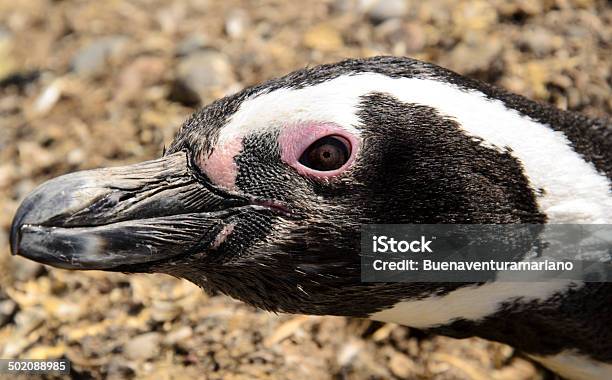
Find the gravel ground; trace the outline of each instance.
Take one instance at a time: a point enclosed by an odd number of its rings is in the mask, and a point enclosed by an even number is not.
[[[538,379],[551,377],[507,346],[476,339],[457,340],[430,336],[406,327],[340,318],[276,315],[262,312],[222,296],[209,297],[191,284],[165,276],[67,272],[8,256],[8,227],[20,200],[41,181],[73,170],[137,162],[159,156],[185,118],[197,107],[225,94],[304,66],[354,57],[384,54],[409,56],[437,63],[466,75],[489,81],[531,98],[594,115],[610,115],[612,108],[610,65],[612,33],[612,9],[606,1],[575,0],[467,1],[337,0],[302,3],[293,1],[171,1],[167,0],[105,1],[0,0],[0,358],[67,358],[72,362],[74,378],[129,378],[176,379],[194,377],[214,379],[291,378],[332,379]]]

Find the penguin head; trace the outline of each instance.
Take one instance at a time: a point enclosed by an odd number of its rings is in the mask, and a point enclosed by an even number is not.
[[[509,147],[498,145],[467,132],[461,120],[471,104],[461,104],[461,96],[471,90],[470,83],[457,83],[458,76],[435,66],[411,60],[385,57],[366,60],[353,60],[301,70],[219,100],[193,115],[183,126],[163,158],[136,165],[80,172],[56,178],[40,186],[24,201],[13,221],[11,240],[12,252],[41,262],[70,269],[97,269],[128,272],[161,272],[185,278],[209,290],[222,292],[264,309],[297,313],[366,316],[394,304],[399,298],[431,291],[431,285],[361,283],[360,254],[360,231],[363,224],[436,223],[542,223],[545,218],[538,208],[535,190]],[[472,97],[487,103],[485,94]],[[478,120],[496,123],[485,115]]]

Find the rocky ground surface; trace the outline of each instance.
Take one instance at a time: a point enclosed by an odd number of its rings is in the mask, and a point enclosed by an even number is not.
[[[539,379],[552,376],[518,355],[511,347],[475,339],[459,340],[431,336],[403,327],[342,318],[277,315],[262,312],[221,296],[209,297],[192,284],[164,276],[82,273],[57,270],[9,256],[7,229],[20,200],[44,179],[79,169],[130,163],[159,156],[185,118],[199,106],[230,92],[301,67],[345,58],[385,54],[406,55],[438,63],[459,72],[500,85],[531,98],[594,115],[610,115],[612,108],[610,65],[612,33],[612,10],[605,0],[482,1],[350,0],[305,2],[287,1],[174,1],[164,0],[104,1],[0,0],[0,358],[67,358],[72,362],[74,378],[127,378],[176,379],[194,377],[214,379],[291,378],[330,379]]]

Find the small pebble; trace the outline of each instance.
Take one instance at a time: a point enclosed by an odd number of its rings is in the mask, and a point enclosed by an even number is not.
[[[188,104],[201,103],[210,96],[211,96],[214,90],[221,91],[230,86],[235,80],[232,68],[226,56],[222,53],[211,50],[207,50],[194,53],[182,58],[178,64],[175,85],[171,97],[183,103]]]
[[[43,324],[45,319],[46,315],[44,311],[41,307],[35,306],[37,307],[30,307],[20,311],[15,315],[15,322],[17,329],[18,333],[17,335],[23,336],[27,335],[37,328]]]
[[[192,34],[184,39],[178,43],[176,50],[176,54],[179,56],[185,56],[198,51],[204,49],[210,45],[210,41],[205,35],[201,34]]]
[[[334,51],[340,48],[343,44],[342,38],[338,30],[331,25],[326,23],[322,23],[311,28],[304,34],[304,45],[309,48],[324,51]]]
[[[42,115],[47,113],[54,107],[61,97],[63,88],[61,80],[58,79],[53,81],[50,85],[43,90],[37,99],[34,106],[34,110],[37,114]]]
[[[171,300],[170,301],[160,300],[154,299],[152,306],[152,316],[153,320],[160,322],[166,321],[170,321],[174,319],[179,316],[182,311],[181,307],[175,302]]]
[[[193,329],[189,326],[182,326],[177,329],[170,332],[165,335],[164,340],[165,345],[173,345],[177,343],[185,340],[189,338],[193,335]]]
[[[160,352],[160,345],[162,338],[161,334],[155,332],[151,332],[136,336],[126,343],[124,347],[124,353],[129,359],[136,360],[147,360],[156,357]]]
[[[551,53],[555,48],[555,36],[549,31],[543,28],[537,28],[528,30],[522,35],[521,42],[530,50],[539,55],[545,55]]]
[[[415,363],[409,358],[405,355],[400,353],[396,353],[391,356],[389,363],[389,366],[392,373],[396,376],[403,379],[406,378],[410,378],[411,375],[414,376],[415,367]]]
[[[44,272],[44,268],[42,264],[24,258],[19,256],[13,256],[11,259],[12,274],[13,278],[17,281],[27,281],[35,278]]]
[[[444,58],[442,64],[452,69],[465,73],[472,73],[480,70],[484,71],[490,68],[495,60],[501,52],[502,46],[498,38],[492,38],[479,37],[470,41],[461,42],[455,46],[448,56]]]
[[[0,327],[4,326],[12,317],[16,310],[17,306],[15,302],[13,300],[9,299],[5,299],[5,300],[0,301]]]
[[[238,38],[243,37],[245,33],[249,27],[249,18],[247,13],[244,10],[238,9],[231,12],[227,18],[225,22],[225,31],[229,37],[234,38]]]
[[[96,76],[104,73],[109,62],[112,57],[120,53],[121,49],[126,45],[127,38],[122,36],[111,36],[109,37],[103,37],[93,41],[79,50],[73,58],[71,63],[71,67],[73,71],[80,75],[87,76]]]
[[[380,23],[392,18],[398,18],[404,16],[407,12],[408,8],[405,0],[359,0],[359,8],[366,14],[373,23]]]
[[[6,77],[13,72],[16,68],[15,62],[12,55],[13,45],[13,40],[12,36],[9,31],[5,29],[0,26],[0,81]]]

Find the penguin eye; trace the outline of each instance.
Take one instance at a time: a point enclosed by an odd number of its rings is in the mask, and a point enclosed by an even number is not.
[[[346,172],[355,160],[359,151],[361,141],[359,137],[333,123],[317,122],[301,122],[284,128],[279,132],[278,141],[282,161],[300,174],[311,179],[326,180],[332,179]]]
[[[304,151],[299,159],[301,164],[311,169],[319,171],[332,171],[340,168],[348,161],[351,154],[350,149],[350,143],[342,136],[332,135],[321,138],[313,143]]]

